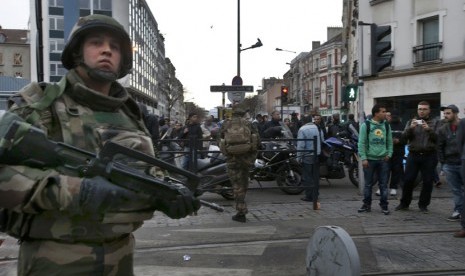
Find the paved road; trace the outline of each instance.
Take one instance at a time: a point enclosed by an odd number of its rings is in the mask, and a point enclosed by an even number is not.
[[[135,233],[137,240],[135,259],[135,275],[232,275],[236,276],[287,275],[306,275],[305,265],[307,245],[317,227],[331,225],[340,226],[349,233],[357,248],[361,264],[361,274],[366,275],[465,275],[465,239],[452,238],[453,231],[459,230],[459,223],[446,221],[446,217],[451,214],[452,202],[447,187],[434,190],[429,214],[420,213],[416,207],[416,200],[412,201],[411,211],[395,212],[387,216],[383,215],[373,202],[373,212],[359,215],[356,210],[361,206],[361,197],[355,187],[342,180],[321,184],[321,210],[313,211],[309,203],[300,201],[300,196],[285,195],[280,190],[251,190],[248,195],[249,209],[248,221],[244,224],[231,221],[231,217],[234,213],[231,203],[214,194],[207,194],[202,197],[225,206],[225,212],[221,213],[205,208],[200,209],[199,215],[179,220],[172,220],[158,213],[140,229]],[[0,258],[16,258],[17,248],[14,240],[8,238],[0,249]],[[15,275],[15,259],[1,263],[0,275]],[[391,198],[391,210],[398,204],[398,200]]]

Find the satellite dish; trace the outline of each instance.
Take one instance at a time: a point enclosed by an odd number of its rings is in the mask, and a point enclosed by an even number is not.
[[[341,59],[341,63],[343,64],[347,61],[347,57],[345,54]]]

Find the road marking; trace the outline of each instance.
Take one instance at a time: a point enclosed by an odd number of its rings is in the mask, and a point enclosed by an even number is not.
[[[190,229],[186,229],[174,230],[172,231],[179,232],[192,232],[213,233],[217,233],[240,234],[272,234],[276,233],[276,227],[272,226],[254,226],[252,227],[238,227],[216,228],[206,228]]]
[[[225,247],[220,247],[202,248],[194,249],[187,254],[192,255],[201,254],[224,255],[251,255],[258,256],[262,255],[268,245],[252,245],[254,246],[246,245],[240,245],[238,246],[232,245]],[[180,251],[186,251],[184,250],[177,250]]]
[[[205,268],[187,267],[183,268],[177,267],[155,266],[137,266],[134,270],[135,275],[146,276],[164,276],[168,275],[173,276],[183,276],[187,275],[192,276],[216,276],[220,275],[237,276],[252,276],[252,270],[246,269],[231,269],[209,268]]]

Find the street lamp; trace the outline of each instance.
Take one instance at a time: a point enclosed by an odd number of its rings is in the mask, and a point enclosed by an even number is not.
[[[260,39],[258,37],[257,39],[258,41],[253,45],[249,47],[242,49],[241,50],[240,33],[240,0],[238,0],[237,3],[237,17],[238,15],[237,24],[238,24],[237,27],[237,76],[240,77],[240,54],[241,52],[246,50],[263,46],[263,45]]]
[[[283,51],[292,53],[296,53],[296,51],[292,51],[284,49],[278,48],[274,49],[277,51]]]

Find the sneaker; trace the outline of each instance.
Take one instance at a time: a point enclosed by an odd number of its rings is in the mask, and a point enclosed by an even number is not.
[[[396,196],[397,194],[397,189],[391,189],[390,194],[392,196]]]
[[[378,189],[375,193],[376,196],[380,196],[380,189]]]
[[[237,214],[233,216],[232,215],[232,220],[244,223],[246,222],[246,218],[245,214],[238,214],[240,213]]]
[[[361,208],[359,209],[358,210],[359,213],[366,212],[371,212],[371,206],[366,204],[363,204]]]
[[[463,229],[455,233],[454,234],[453,236],[457,238],[465,238],[465,229]]]
[[[429,213],[429,209],[428,211],[427,207],[419,207],[420,211],[421,212],[425,214],[428,214]]]
[[[394,209],[397,211],[404,211],[409,210],[409,207],[407,206],[405,206],[401,204],[400,204]]]
[[[454,211],[451,216],[446,219],[449,221],[459,221],[461,217],[459,212],[458,211]]]
[[[314,201],[311,199],[306,197],[302,197],[301,200],[303,201],[310,202]]]
[[[390,213],[390,211],[389,211],[387,206],[383,207],[382,208],[382,213],[385,215],[389,215]]]

